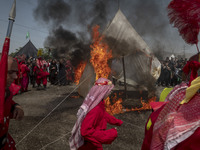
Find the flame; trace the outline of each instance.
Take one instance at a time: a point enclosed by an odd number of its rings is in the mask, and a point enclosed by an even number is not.
[[[110,101],[110,100],[109,96],[106,100],[105,98],[105,106],[106,110],[110,115],[119,114],[124,112],[123,107],[121,103],[122,103],[122,98],[119,98],[118,100],[117,95],[118,94],[114,93],[114,97],[112,97],[113,106]]]
[[[92,38],[93,36],[93,43],[94,44],[90,45],[91,49],[91,57],[90,61],[94,68],[94,70],[96,74],[96,80],[101,77],[108,78],[109,75],[111,71],[110,67],[108,65],[108,60],[112,58],[112,50],[110,50],[107,44],[102,42],[103,38],[102,34],[101,36],[100,34],[98,30],[99,30],[99,26],[97,25],[93,27],[93,33]]]
[[[75,70],[74,83],[75,81],[76,85],[78,85],[81,77],[85,68],[86,64],[86,62],[81,62],[77,67]]]
[[[156,101],[156,97],[152,97],[152,98],[148,100],[149,101],[145,103],[142,99],[141,97],[141,101],[140,99],[142,106],[141,108],[136,108],[138,107],[130,109],[126,109],[126,112],[132,111],[136,111],[147,110],[152,109],[150,105],[150,102],[155,102]]]
[[[81,96],[77,95],[78,96],[74,95],[69,97],[74,98],[81,98],[79,97]]]
[[[111,51],[106,43],[103,43],[103,38],[104,38],[99,32],[99,26],[97,25],[93,27],[93,31],[92,38],[93,36],[93,41],[92,45],[90,45],[91,50],[90,55],[91,53],[91,57],[90,61],[93,66],[94,70],[96,74],[96,80],[101,77],[108,78],[109,75],[111,71],[110,67],[108,66],[108,62],[112,57],[112,49]],[[156,97],[151,98],[148,102],[145,103],[141,97],[141,101],[142,107],[140,108],[136,108],[128,109],[123,108],[122,103],[122,98],[118,98],[116,93],[114,93],[114,97],[109,97],[106,99],[105,100],[105,108],[108,113],[112,115],[132,111],[139,111],[144,110],[151,109],[151,107],[149,103],[156,100]],[[111,100],[112,98],[112,102],[111,104]]]
[[[147,101],[149,102],[144,102],[142,98],[141,97],[140,101],[142,105],[143,106],[139,108],[135,107],[137,108],[130,108],[132,109],[127,108],[123,108],[122,103],[122,98],[117,98],[116,92],[115,94],[114,92],[115,96],[112,99],[113,104],[111,104],[109,96],[106,100],[105,98],[105,103],[106,111],[111,115],[119,114],[121,113],[133,111],[138,111],[140,112],[142,110],[148,110],[152,109],[150,105],[150,102],[152,102],[156,101],[156,97],[152,97],[152,98]]]

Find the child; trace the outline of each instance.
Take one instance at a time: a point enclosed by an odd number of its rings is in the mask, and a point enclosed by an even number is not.
[[[123,122],[108,114],[105,110],[105,108],[104,99],[107,98],[114,86],[110,80],[103,78],[99,78],[95,83],[95,84],[90,90],[88,94],[83,103],[78,111],[77,116],[78,118],[76,123],[72,131],[72,135],[69,140],[71,150],[103,150],[102,145],[103,144],[110,144],[115,140],[117,136],[117,132],[116,128],[111,128],[113,129],[106,130],[107,123],[114,125],[120,126]]]

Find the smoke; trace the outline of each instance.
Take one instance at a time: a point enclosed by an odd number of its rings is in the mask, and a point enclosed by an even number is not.
[[[162,0],[161,1],[153,0],[139,0],[133,2],[134,9],[130,9],[131,13],[127,16],[128,20],[131,20],[131,23],[134,24],[135,28],[136,28],[137,32],[139,32],[141,36],[149,35],[154,36],[154,35],[159,36],[164,34],[169,23],[168,19],[165,12],[166,10],[167,5],[162,4]],[[165,4],[167,4],[166,2]]]
[[[47,25],[49,29],[49,34],[44,43],[44,47],[49,47],[54,50],[53,55],[57,58],[66,56],[71,54],[72,61],[74,65],[77,65],[80,61],[89,59],[90,48],[89,45],[91,41],[90,33],[93,25],[97,24],[101,26],[101,29],[103,29],[108,21],[107,14],[108,7],[110,2],[103,0],[87,1],[89,0],[76,1],[68,0],[70,1],[64,0],[38,0],[38,5],[35,9],[33,14],[35,19],[36,20],[44,25]],[[76,60],[77,57],[81,59]]]
[[[160,59],[164,59],[163,51],[169,51],[168,45],[175,45],[176,42],[180,42],[178,33],[177,31],[177,36],[174,36],[174,31],[171,30],[167,15],[167,6],[170,0],[123,0],[119,0],[119,6],[117,0],[38,0],[38,4],[33,13],[35,20],[47,26],[49,30],[49,34],[44,43],[44,47],[49,47],[54,49],[53,54],[56,57],[65,57],[70,55],[73,66],[75,67],[82,61],[88,61],[90,56],[91,32],[92,27],[95,25],[100,25],[100,32],[103,32],[106,27],[113,19],[119,7],[126,17],[130,23],[144,40],[154,53],[154,55]],[[147,66],[144,66],[148,63],[144,56],[144,60],[139,62],[140,57],[142,60],[143,54],[138,53],[125,57],[126,73],[128,78],[136,80],[139,84],[144,85],[150,89],[153,87],[153,79],[149,80],[150,77]],[[122,40],[120,44],[120,41],[115,48],[111,48],[115,56],[126,55],[132,47],[130,47],[129,42]],[[120,74],[122,69],[121,59],[119,63],[115,63],[115,69],[112,70]],[[107,41],[110,46],[118,40],[107,37]],[[141,69],[135,62],[138,62],[146,68]],[[132,45],[136,45],[133,42]],[[171,52],[172,46],[170,50]]]
[[[41,21],[41,22],[49,24],[49,23],[54,25],[59,24],[64,22],[70,14],[71,13],[71,9],[70,5],[63,0],[38,0],[38,5],[36,9],[35,9],[33,14],[35,19]]]
[[[35,19],[44,25],[48,26],[49,30],[49,35],[46,39],[44,43],[45,47],[53,47],[56,51],[57,56],[66,54],[72,54],[76,48],[75,48],[77,43],[83,43],[80,45],[87,45],[91,42],[91,38],[90,33],[93,25],[99,24],[102,32],[112,19],[115,15],[118,9],[118,1],[114,0],[91,0],[93,1],[85,0],[80,1],[76,0],[38,0],[38,5],[35,9],[33,14]],[[122,11],[125,15],[131,24],[153,50],[157,47],[157,43],[159,40],[159,49],[161,48],[165,49],[162,51],[167,51],[166,40],[171,46],[176,37],[168,38],[171,36],[169,30],[169,23],[166,11],[166,8],[170,0],[165,1],[163,0],[159,1],[155,0],[123,0],[119,1],[119,6]],[[88,48],[82,48],[85,50],[79,50],[79,52],[83,51],[89,55],[90,51],[89,45]],[[157,49],[154,51],[158,51]]]
[[[162,54],[164,54],[165,47],[162,43],[161,45],[159,41],[155,42],[155,43],[152,48],[154,50],[154,54],[158,59],[159,60],[164,60],[165,58],[166,57]]]

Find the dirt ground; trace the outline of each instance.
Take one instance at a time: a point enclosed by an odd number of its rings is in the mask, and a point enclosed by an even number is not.
[[[12,136],[17,144],[16,146],[18,150],[69,150],[69,146],[68,141],[72,128],[76,121],[76,114],[78,109],[83,102],[83,98],[76,98],[69,96],[67,98],[68,94],[72,92],[76,86],[75,85],[67,86],[55,86],[49,85],[46,90],[39,90],[30,87],[28,92],[24,93],[14,96],[14,100],[18,103],[23,107],[25,112],[25,116],[23,120],[19,121],[11,120],[10,125],[9,131]],[[121,114],[115,115],[116,118],[120,119],[124,122],[122,126],[117,128],[118,132],[118,138],[110,145],[105,145],[103,146],[105,150],[140,150],[142,143],[144,135],[144,127],[148,117],[152,111],[148,111],[134,112],[129,112]],[[127,107],[136,106],[140,106],[140,99],[127,99],[124,103]],[[158,96],[164,87],[157,87],[156,93]],[[79,94],[75,91],[70,95],[77,95]],[[57,107],[56,106],[63,101],[63,103]],[[108,128],[112,128],[113,126],[108,125]],[[52,113],[48,115],[51,111]]]

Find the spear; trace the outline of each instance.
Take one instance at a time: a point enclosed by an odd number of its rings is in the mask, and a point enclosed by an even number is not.
[[[4,104],[5,96],[5,92],[7,77],[8,62],[8,58],[10,42],[10,38],[12,30],[12,27],[15,20],[16,12],[16,0],[14,0],[9,16],[9,22],[7,30],[7,32],[3,47],[2,52],[2,54],[0,62],[1,73],[0,74],[0,124],[3,124],[4,122]]]

